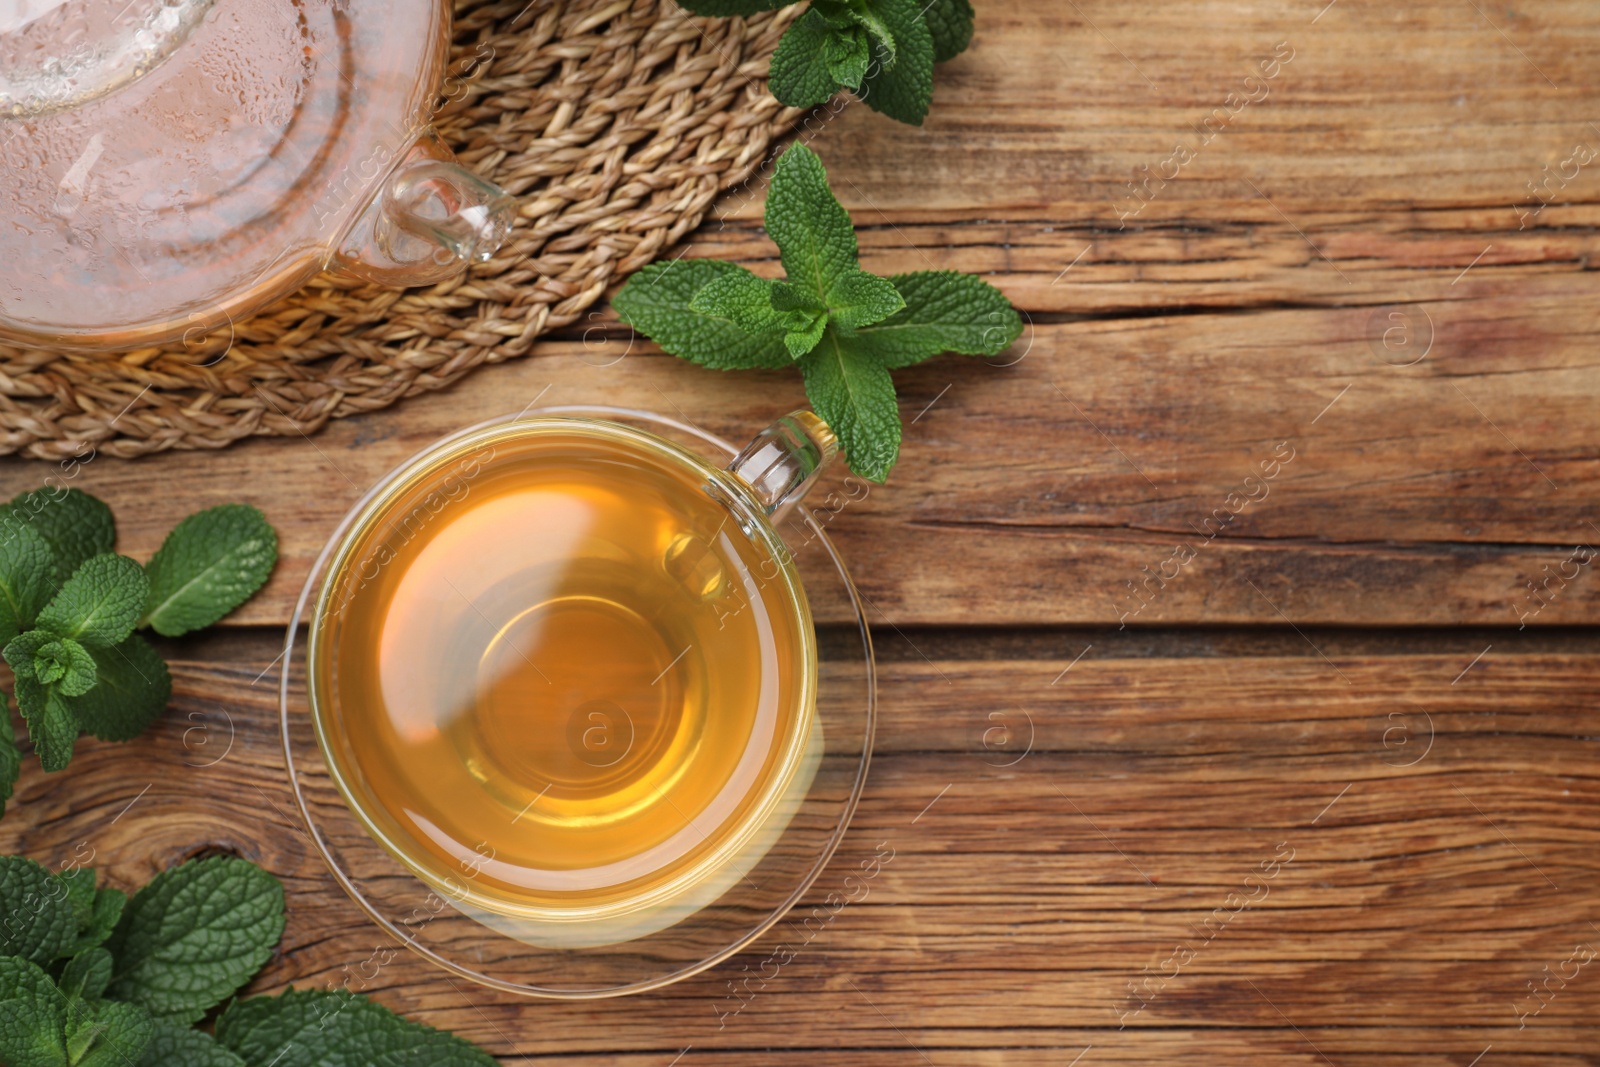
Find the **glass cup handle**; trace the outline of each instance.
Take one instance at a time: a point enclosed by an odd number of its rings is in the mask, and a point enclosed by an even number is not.
[[[727,470],[746,484],[754,497],[775,523],[810,490],[817,476],[838,453],[837,438],[821,417],[808,410],[799,410],[782,417],[760,432],[728,466]]]

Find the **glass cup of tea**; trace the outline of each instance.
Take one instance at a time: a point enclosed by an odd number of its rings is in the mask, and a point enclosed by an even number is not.
[[[855,804],[870,747],[870,643],[866,643],[867,677],[844,694],[837,668],[827,672],[833,701],[857,706],[829,758],[829,715],[819,713],[819,636],[793,535],[778,530],[838,451],[833,434],[817,415],[801,410],[775,421],[724,466],[659,432],[670,419],[617,411],[618,419],[559,409],[503,418],[451,436],[402,465],[368,494],[342,524],[306,589],[300,609],[308,625],[291,629],[284,730],[303,812],[341,882],[402,939],[417,942],[392,903],[374,907],[361,878],[387,887],[403,872],[419,886],[416,895],[444,906],[526,960],[543,954],[549,972],[584,957],[590,996],[656,984],[635,955],[686,957],[656,971],[673,978],[716,960],[765,918],[747,915],[711,934],[704,913],[718,904],[749,913],[765,877],[776,890],[793,883],[767,909],[774,920],[825,863]],[[375,861],[336,853],[350,846],[307,793],[336,791],[348,819],[389,858],[385,875],[353,869]],[[528,992],[550,992],[539,979],[467,975]],[[424,908],[408,922],[431,928],[445,907]],[[860,675],[861,643],[845,656]],[[824,764],[825,797],[812,796]]]

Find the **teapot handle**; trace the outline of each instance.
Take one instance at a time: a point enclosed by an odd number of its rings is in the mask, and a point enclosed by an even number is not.
[[[357,278],[390,287],[429,285],[451,278],[472,264],[489,261],[499,249],[515,221],[515,200],[509,193],[464,168],[431,129],[423,132],[379,185],[377,193],[353,225],[333,257],[330,268]]]

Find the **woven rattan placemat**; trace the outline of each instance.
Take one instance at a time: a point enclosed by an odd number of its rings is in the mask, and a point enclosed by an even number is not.
[[[128,457],[172,448],[217,448],[246,436],[310,433],[330,419],[381,409],[405,397],[445,387],[479,366],[526,355],[542,333],[576,322],[610,284],[647,264],[696,225],[719,192],[747,179],[801,113],[782,108],[767,90],[765,68],[794,9],[744,20],[692,18],[672,0],[461,0],[456,7],[454,80],[435,125],[466,165],[518,196],[521,217],[498,257],[454,281],[424,289],[388,290],[321,276],[305,289],[241,324],[215,353],[178,344],[126,353],[69,353],[0,345],[0,453],[59,459],[96,452]]]

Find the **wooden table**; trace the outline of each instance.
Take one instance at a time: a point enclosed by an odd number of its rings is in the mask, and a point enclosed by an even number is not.
[[[770,944],[659,994],[588,1004],[528,1002],[463,986],[403,954],[374,989],[382,1003],[476,1039],[508,1064],[741,1065],[1451,1064],[1596,1063],[1600,916],[1600,787],[1595,702],[1600,581],[1579,548],[1600,543],[1600,292],[1589,267],[1600,248],[1600,14],[1588,0],[1155,4],[1101,0],[982,0],[977,47],[944,69],[928,127],[897,127],[855,105],[807,130],[859,225],[868,270],[961,269],[989,277],[1030,316],[1026,338],[1001,360],[941,359],[898,375],[907,441],[895,476],[830,524],[871,605],[881,661],[881,725],[871,779],[839,869],[892,842],[897,857],[830,929],[737,1015],[718,1024],[729,986]],[[663,356],[601,313],[521,362],[485,369],[452,390],[296,439],[86,467],[79,483],[115,505],[123,551],[144,559],[182,513],[237,498],[258,503],[282,532],[285,556],[268,589],[223,633],[177,646],[177,691],[166,721],[129,747],[82,742],[71,770],[50,781],[30,766],[0,844],[55,862],[86,841],[112,879],[128,885],[205,848],[237,850],[285,879],[289,931],[257,989],[336,984],[385,942],[336,888],[296,828],[265,684],[292,598],[339,515],[392,464],[447,430],[528,403],[606,402],[677,412],[732,438],[803,402],[796,374],[715,374]],[[775,271],[757,194],[731,197],[689,248]],[[5,492],[38,483],[43,467],[7,460]]]

